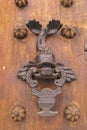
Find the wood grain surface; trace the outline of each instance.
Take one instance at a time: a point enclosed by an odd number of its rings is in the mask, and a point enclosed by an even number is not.
[[[87,130],[87,61],[84,60],[84,44],[87,40],[87,0],[74,0],[73,6],[69,8],[65,8],[60,5],[60,0],[28,0],[29,3],[27,7],[23,9],[19,9],[15,4],[15,0],[0,0],[0,130],[78,130]],[[56,57],[57,62],[63,63],[67,66],[71,67],[77,76],[77,80],[69,84],[65,84],[63,88],[63,93],[57,97],[57,101],[56,108],[58,112],[57,116],[51,117],[41,117],[37,115],[39,108],[36,102],[37,99],[31,94],[31,90],[28,85],[24,82],[17,78],[17,73],[20,67],[25,63],[35,58],[36,52],[36,43],[37,37],[29,31],[28,36],[25,40],[18,40],[14,38],[13,33],[13,28],[17,25],[24,25],[28,19],[35,19],[39,21],[43,26],[46,26],[49,20],[54,19],[59,19],[64,24],[76,26],[77,30],[77,35],[73,40],[68,40],[64,38],[58,33],[54,36],[48,38],[48,44],[52,49]],[[80,110],[81,115],[80,120],[74,123],[71,123],[66,120],[63,115],[64,108],[69,104],[73,103],[77,104]],[[20,122],[16,122],[12,120],[10,114],[11,107],[16,103],[22,104],[25,107],[27,112],[25,120]],[[49,82],[45,83],[40,83],[39,88],[43,88],[45,86],[53,88],[53,84]]]

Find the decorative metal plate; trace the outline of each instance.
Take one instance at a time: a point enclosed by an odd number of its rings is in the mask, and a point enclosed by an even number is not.
[[[54,54],[53,54],[51,50],[47,45],[46,39],[47,37],[52,35],[56,33],[62,26],[62,25],[59,20],[54,20],[50,21],[46,28],[42,28],[42,25],[38,22],[34,20],[32,21],[30,21],[26,24],[29,30],[30,29],[34,34],[38,35],[37,46],[36,44],[37,53],[34,61],[31,61],[23,66],[19,71],[17,76],[23,80],[24,80],[28,83],[32,90],[33,95],[37,96],[39,98],[38,103],[39,107],[43,110],[42,111],[37,113],[41,116],[52,116],[58,114],[56,113],[58,112],[49,110],[54,107],[55,103],[55,97],[61,93],[62,91],[61,87],[66,83],[64,82],[71,82],[71,81],[76,79],[76,77],[70,68],[66,67],[62,64],[60,63],[56,63],[56,59]],[[45,88],[40,91],[37,90],[38,82],[39,79],[47,81],[48,80],[53,80],[54,83],[56,87],[56,89],[54,90],[47,88]]]

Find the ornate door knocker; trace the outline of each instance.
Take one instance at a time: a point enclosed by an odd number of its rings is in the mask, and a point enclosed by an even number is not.
[[[54,20],[50,21],[46,28],[43,29],[41,24],[38,22],[34,20],[32,21],[30,21],[26,24],[29,30],[30,29],[34,34],[38,35],[37,46],[36,44],[37,53],[34,61],[31,61],[23,66],[18,73],[18,77],[27,82],[29,86],[30,86],[32,90],[32,94],[38,97],[39,99],[38,101],[39,107],[43,110],[37,113],[41,116],[52,116],[57,114],[57,111],[55,111],[49,110],[54,107],[55,103],[55,97],[61,93],[62,93],[62,89],[61,88],[65,83],[66,82],[71,82],[71,81],[76,79],[76,77],[70,68],[66,67],[62,64],[60,63],[56,63],[55,55],[52,53],[51,49],[47,46],[46,39],[47,37],[56,33],[62,26],[62,25],[59,20]],[[45,88],[41,90],[42,91],[37,90],[38,82],[40,79],[45,81],[49,80],[53,80],[54,84],[55,84],[56,88],[57,89],[53,90],[49,88]]]

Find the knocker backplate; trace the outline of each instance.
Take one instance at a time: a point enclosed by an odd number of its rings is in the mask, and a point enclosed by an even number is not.
[[[38,97],[39,98],[38,103],[39,107],[43,110],[42,111],[37,113],[41,116],[52,116],[57,114],[57,112],[56,111],[52,111],[51,108],[53,108],[55,105],[55,97],[61,93],[62,93],[62,89],[63,85],[67,82],[71,82],[71,81],[76,79],[76,77],[73,72],[71,68],[66,67],[61,63],[56,62],[56,60],[55,56],[52,51],[47,45],[46,39],[47,37],[52,35],[56,33],[62,26],[62,25],[59,20],[53,20],[49,22],[46,28],[42,28],[42,25],[38,22],[35,20],[31,21],[27,21],[29,22],[26,24],[29,30],[35,34],[38,35],[38,39],[37,41],[36,48],[37,52],[34,61],[30,61],[21,68],[18,73],[18,77],[26,81],[31,88],[32,90],[32,94]],[[56,88],[53,90],[49,88],[45,88],[40,91],[37,90],[38,84],[39,84],[38,80],[43,80],[43,82],[47,82],[47,80],[51,80],[53,81]]]

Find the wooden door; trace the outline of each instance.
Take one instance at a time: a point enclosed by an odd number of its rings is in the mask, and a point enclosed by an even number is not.
[[[15,0],[0,0],[0,129],[3,130],[60,130],[87,130],[87,84],[86,79],[87,81],[87,61],[85,60],[86,54],[84,51],[84,46],[87,40],[87,7],[86,9],[87,1],[85,0],[79,0],[77,1],[73,0],[73,5],[69,8],[65,8],[60,4],[60,0],[53,0],[55,1],[49,0],[28,0],[28,5],[24,8],[18,8],[15,3]],[[35,58],[36,52],[36,46],[37,36],[28,31],[28,35],[26,39],[20,40],[16,39],[13,34],[13,30],[15,26],[25,25],[28,19],[31,20],[35,19],[41,23],[45,27],[51,19],[59,19],[63,25],[71,25],[77,27],[77,35],[72,39],[67,39],[61,36],[60,32],[48,38],[48,45],[52,50],[56,57],[56,61],[65,65],[72,68],[78,79],[68,84],[66,83],[63,88],[63,93],[56,97],[56,105],[54,109],[58,110],[58,114],[56,116],[48,117],[41,117],[36,114],[40,109],[37,104],[36,100],[37,100],[35,96],[32,96],[31,89],[26,83],[21,80],[17,78],[17,74],[20,68],[24,63],[28,63],[31,60]],[[71,122],[67,120],[64,116],[64,111],[65,107],[70,104],[76,104],[80,112],[80,119],[75,122]],[[18,122],[13,120],[11,116],[11,110],[15,104],[19,104],[26,108],[26,116],[24,120]],[[45,86],[49,86],[51,89],[55,86],[51,83],[46,82],[41,82],[38,88],[42,88]]]

